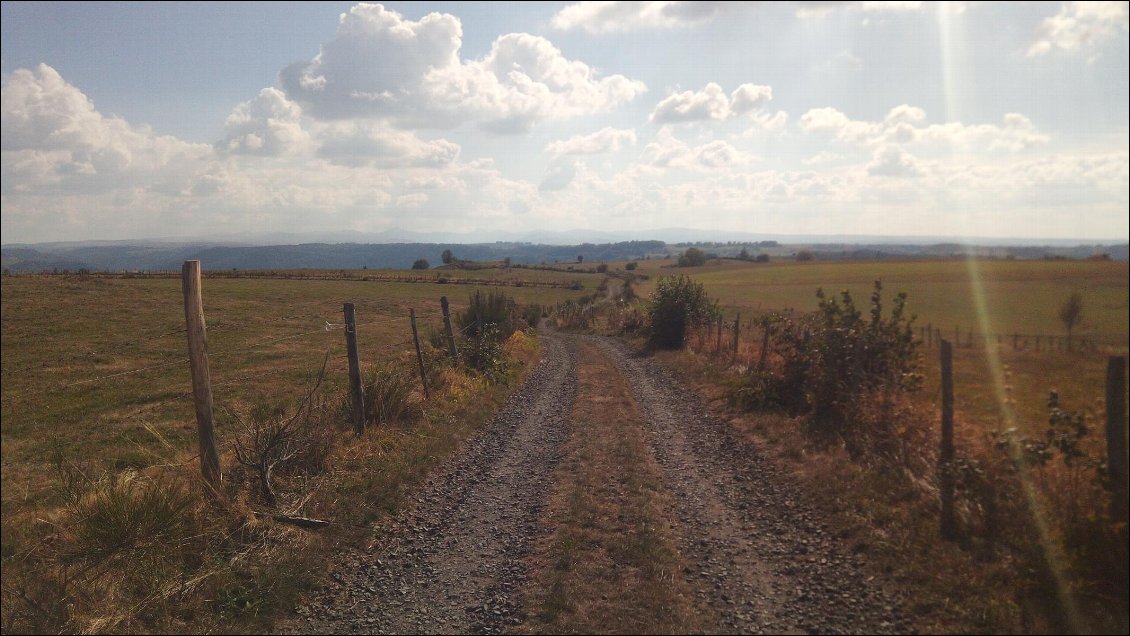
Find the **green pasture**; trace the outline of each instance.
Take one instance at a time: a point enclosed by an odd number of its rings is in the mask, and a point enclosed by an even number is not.
[[[1058,391],[1063,407],[1091,414],[1096,424],[1101,423],[1107,355],[1127,353],[1130,298],[1130,268],[1126,262],[1082,261],[966,261],[774,262],[763,264],[726,260],[695,268],[672,268],[673,261],[640,261],[637,272],[650,276],[636,288],[646,298],[658,276],[686,274],[702,282],[730,319],[739,311],[745,317],[787,308],[808,311],[817,308],[816,288],[832,293],[847,289],[865,314],[874,280],[882,281],[887,309],[895,294],[906,291],[908,312],[917,316],[915,333],[928,324],[953,342],[955,330],[961,334],[954,354],[955,396],[958,419],[975,434],[1012,425],[1036,435],[1047,420],[1047,393]],[[1065,331],[1058,317],[1059,307],[1076,291],[1083,299],[1083,319],[1073,335],[1090,339],[1098,345],[1097,350],[1063,351]],[[935,404],[940,393],[938,348],[920,347],[926,383],[921,396]],[[1013,350],[1013,334],[1028,335],[1027,348]],[[967,348],[969,331],[978,335],[991,334],[987,348],[983,337]],[[1048,336],[1056,336],[1056,348],[1048,350]],[[1042,336],[1042,349],[1035,351],[1035,335]]]
[[[1071,293],[1080,292],[1084,302],[1083,321],[1074,334],[1091,338],[1099,344],[1125,349],[1130,338],[1128,317],[1130,273],[1126,262],[1078,261],[1022,261],[1012,260],[970,262],[958,261],[782,262],[759,264],[730,261],[713,261],[701,268],[671,268],[672,261],[641,261],[636,271],[652,277],[637,288],[645,297],[654,285],[655,276],[687,274],[702,282],[712,297],[716,298],[729,316],[739,311],[746,315],[788,308],[811,310],[817,308],[816,289],[822,288],[829,293],[850,290],[858,306],[867,304],[874,280],[882,281],[887,302],[900,292],[908,293],[908,310],[917,316],[916,326],[931,325],[949,339],[957,328],[964,338],[968,332],[996,334],[1065,335],[1057,314],[1060,306]]]

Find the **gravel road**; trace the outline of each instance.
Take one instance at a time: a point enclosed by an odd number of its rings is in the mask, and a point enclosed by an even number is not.
[[[566,433],[566,421],[576,390],[575,345],[562,337],[544,336],[542,360],[490,424],[471,440],[445,470],[430,480],[416,498],[416,505],[384,533],[375,552],[343,555],[328,590],[297,611],[302,617],[284,630],[305,633],[497,633],[522,621],[518,594],[526,578],[524,563],[549,488],[548,479],[557,463]]]
[[[592,338],[614,361],[627,378],[652,435],[652,447],[674,497],[683,559],[691,564],[686,572],[701,601],[712,607],[722,620],[716,631],[732,633],[903,633],[910,628],[900,617],[898,603],[865,578],[857,559],[838,550],[819,514],[804,505],[803,498],[758,451],[736,437],[728,424],[711,415],[700,399],[653,359],[634,353],[620,341],[609,338]]]
[[[299,617],[283,630],[304,633],[497,633],[521,624],[527,614],[519,605],[527,576],[524,563],[536,536],[547,531],[537,524],[568,427],[567,419],[576,395],[576,336],[544,335],[542,361],[496,417],[417,495],[416,506],[385,531],[373,553],[347,553],[322,594],[298,609]],[[710,632],[739,633],[897,633],[914,629],[901,615],[900,602],[862,574],[860,558],[840,550],[818,513],[804,503],[804,497],[756,449],[737,439],[727,424],[709,413],[703,402],[656,362],[633,352],[617,339],[581,336],[599,347],[626,377],[648,427],[650,441],[675,504],[668,514],[687,568],[683,572],[703,608],[710,607],[720,622]]]

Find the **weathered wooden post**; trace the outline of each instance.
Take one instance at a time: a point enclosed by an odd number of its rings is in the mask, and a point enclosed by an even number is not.
[[[448,346],[450,355],[453,361],[458,361],[458,353],[451,325],[449,306],[448,300],[446,296],[441,296],[441,303],[442,313]]]
[[[939,462],[939,479],[941,502],[941,534],[944,540],[952,540],[956,538],[956,524],[954,506],[954,481],[953,405],[952,346],[948,341],[941,340],[942,406],[941,439]]]
[[[416,318],[416,314],[414,308],[410,308],[410,316],[411,326],[415,348],[423,390],[426,399],[431,398],[427,381],[426,373],[419,340]]]
[[[214,433],[213,405],[207,347],[206,325],[203,312],[201,281],[201,265],[198,259],[183,262],[182,271],[182,288],[186,325],[187,341],[192,379],[194,404],[197,423],[199,454],[202,476],[212,486],[222,479]]]
[[[735,319],[734,324],[733,349],[732,354],[732,364],[736,361],[738,352],[739,342],[740,320],[741,313],[738,313]]]
[[[1108,465],[1112,499],[1111,506],[1111,518],[1115,521],[1127,521],[1128,490],[1127,477],[1125,382],[1126,357],[1112,355],[1108,360],[1106,380],[1106,429]]]
[[[769,323],[766,321],[764,325],[764,331],[762,345],[757,364],[757,369],[759,372],[763,371],[767,355],[770,338],[771,329]]]
[[[352,412],[355,433],[358,437],[363,434],[365,425],[364,401],[359,359],[355,311],[354,303],[344,303],[343,310],[344,314],[346,343],[348,358]]]
[[[716,346],[715,351],[720,353],[721,349],[722,336],[723,328],[723,319],[721,315],[717,318],[717,329]]]

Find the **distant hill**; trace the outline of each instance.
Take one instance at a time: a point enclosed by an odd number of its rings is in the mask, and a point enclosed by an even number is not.
[[[440,265],[443,251],[450,250],[459,259],[474,261],[499,261],[508,258],[515,264],[533,264],[576,261],[579,255],[586,262],[635,259],[665,252],[666,244],[660,241],[627,241],[607,244],[545,245],[521,243],[497,243],[479,244],[411,243],[370,244],[348,243],[312,243],[292,245],[252,246],[177,244],[52,245],[29,247],[7,247],[0,249],[3,268],[16,272],[88,269],[92,271],[162,271],[179,269],[184,260],[199,259],[207,269],[408,269],[418,258],[425,258],[434,265]]]
[[[963,257],[970,253],[981,258],[1014,258],[1025,259],[1062,258],[1081,259],[1104,253],[1114,260],[1128,260],[1128,244],[984,245],[966,246],[955,243],[918,244],[808,243],[782,244],[774,240],[676,243],[649,239],[617,242],[564,245],[517,242],[471,243],[306,243],[283,245],[220,244],[213,242],[187,243],[134,241],[14,245],[0,248],[3,269],[14,272],[69,271],[177,271],[184,260],[197,259],[209,270],[294,269],[409,269],[415,260],[425,258],[434,266],[441,265],[441,254],[449,249],[457,258],[468,261],[500,261],[509,258],[512,264],[575,263],[579,255],[585,264],[676,255],[692,244],[715,256],[736,257],[744,247],[750,255],[764,252],[774,259],[789,258],[802,248],[822,260],[895,258],[940,258]]]

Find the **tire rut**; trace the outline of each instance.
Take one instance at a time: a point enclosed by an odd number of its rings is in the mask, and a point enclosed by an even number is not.
[[[624,343],[610,338],[586,337],[607,352],[627,379],[650,430],[652,447],[674,497],[682,557],[690,564],[683,573],[697,591],[699,602],[712,608],[721,619],[716,631],[750,633],[899,633],[912,628],[901,616],[898,601],[866,578],[861,569],[862,556],[843,554],[818,514],[804,504],[796,489],[749,444],[739,439],[727,423],[711,415],[700,399],[655,361],[632,352]]]
[[[297,611],[306,618],[293,622],[290,629],[303,633],[496,633],[523,621],[520,593],[527,579],[524,561],[539,530],[538,519],[550,488],[549,479],[560,458],[560,448],[567,434],[567,418],[576,395],[575,346],[570,340],[550,335],[542,337],[542,360],[485,429],[472,438],[443,472],[430,479],[416,496],[416,505],[385,529],[373,553],[349,553],[332,577],[334,583],[318,597]]]

